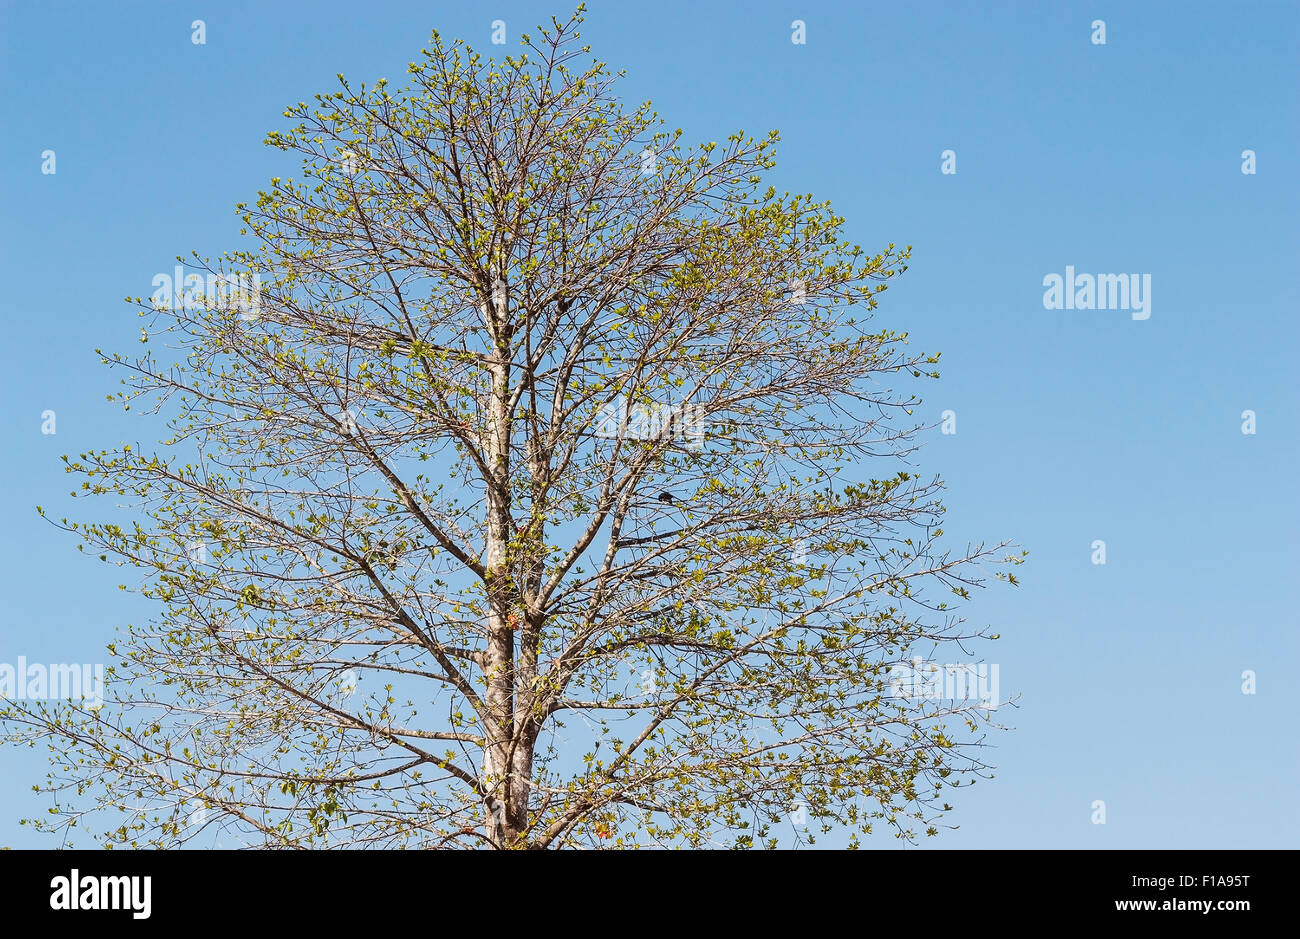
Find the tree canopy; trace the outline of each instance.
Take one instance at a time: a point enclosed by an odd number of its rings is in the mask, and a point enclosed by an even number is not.
[[[46,829],[107,817],[106,844],[176,846],[217,825],[250,843],[299,847],[772,846],[838,828],[857,839],[879,827],[908,838],[938,831],[951,789],[987,774],[979,749],[990,713],[976,703],[892,694],[890,667],[985,637],[954,612],[990,561],[1007,580],[1005,544],[943,547],[941,481],[915,471],[917,396],[897,387],[934,375],[937,360],[873,321],[879,295],[906,266],[909,249],[862,250],[827,203],[771,187],[777,133],[688,146],[647,104],[630,109],[616,95],[617,77],[578,44],[578,15],[522,38],[520,52],[497,63],[435,33],[401,89],[351,84],[285,110],[290,123],[266,142],[302,159],[301,179],[278,179],[239,211],[250,247],[194,267],[256,291],[133,301],[145,318],[141,354],[104,356],[126,379],[122,403],[167,421],[168,437],[146,452],[127,446],[64,458],[82,490],[123,506],[113,521],[59,521],[105,559],[136,570],[157,613],[117,638],[104,707],[9,702],[1,714],[12,740],[48,742],[56,764],[45,787],[62,795]]]

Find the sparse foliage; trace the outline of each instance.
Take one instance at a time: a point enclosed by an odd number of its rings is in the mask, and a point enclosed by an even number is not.
[[[915,475],[915,398],[891,388],[932,374],[938,358],[910,351],[905,336],[869,324],[880,290],[906,266],[907,249],[870,254],[848,242],[830,205],[766,186],[778,135],[687,147],[647,105],[627,111],[614,94],[616,78],[575,43],[578,16],[523,38],[521,54],[496,63],[435,36],[402,90],[351,85],[285,111],[293,125],[267,142],[304,160],[303,180],[279,179],[240,213],[256,248],[202,266],[259,275],[256,314],[232,302],[158,310],[143,300],[145,354],[106,358],[128,376],[123,401],[166,415],[172,433],[154,452],[96,451],[67,461],[84,494],[112,496],[126,514],[116,522],[63,521],[100,555],[139,571],[158,615],[122,636],[103,709],[10,702],[2,714],[15,740],[47,739],[57,761],[48,788],[82,797],[39,824],[57,830],[98,809],[121,813],[107,843],[175,845],[214,825],[266,846],[765,846],[842,826],[856,838],[880,825],[906,837],[936,829],[951,787],[987,772],[977,755],[986,715],[975,706],[891,697],[888,668],[914,653],[981,637],[950,610],[1005,547],[942,548],[940,481]],[[807,830],[786,818],[796,804],[806,808]]]

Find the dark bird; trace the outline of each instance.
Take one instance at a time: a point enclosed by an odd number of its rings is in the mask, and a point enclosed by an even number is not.
[[[657,500],[662,503],[670,504],[674,503],[675,499],[671,493],[666,492],[662,492],[658,495]]]

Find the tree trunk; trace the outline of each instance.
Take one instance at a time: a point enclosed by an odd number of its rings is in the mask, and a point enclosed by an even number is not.
[[[519,588],[512,575],[515,559],[511,557],[510,542],[514,536],[510,481],[511,415],[509,411],[511,330],[507,315],[508,305],[505,289],[494,289],[487,300],[490,325],[497,351],[489,405],[488,450],[491,461],[492,479],[487,488],[487,550],[488,638],[486,654],[487,691],[483,780],[486,790],[486,835],[495,848],[510,848],[526,826],[531,774],[532,746],[521,738],[515,716],[516,673],[515,660],[516,633],[523,628],[523,613]]]

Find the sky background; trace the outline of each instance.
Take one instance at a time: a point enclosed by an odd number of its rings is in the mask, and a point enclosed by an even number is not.
[[[942,380],[921,385],[927,421],[954,410],[957,434],[929,433],[917,466],[947,479],[950,540],[1011,538],[1030,552],[1018,589],[994,583],[964,609],[972,622],[993,624],[1002,638],[984,653],[1019,706],[997,712],[1014,730],[992,737],[996,778],[957,794],[950,830],[925,848],[1295,847],[1300,844],[1297,605],[1285,595],[1298,584],[1297,410],[1300,5],[1294,2],[1162,3],[593,2],[581,31],[599,58],[627,72],[621,94],[632,103],[647,100],[691,141],[781,130],[774,186],[830,199],[853,239],[874,252],[891,242],[915,247],[910,268],[882,298],[877,321],[942,354]],[[59,455],[162,437],[159,425],[104,401],[118,386],[93,349],[136,350],[140,321],[122,297],[151,294],[151,279],[193,249],[212,256],[239,244],[234,205],[298,166],[261,143],[288,105],[334,89],[339,71],[352,81],[401,80],[433,28],[499,57],[568,2],[207,2],[0,3],[0,306],[5,456],[0,461],[1,662],[103,662],[116,625],[145,618],[147,603],[116,589],[121,573],[76,552],[76,541],[36,515],[96,517],[98,506],[71,501]],[[1151,318],[1135,322],[1126,311],[1044,310],[1042,278],[1070,265],[1080,272],[1151,274]],[[48,767],[41,748],[0,750],[0,847],[54,847],[17,822],[50,806],[30,791]],[[509,46],[490,45],[492,20],[505,20]],[[941,151],[956,151],[957,174],[941,174]],[[43,410],[57,412],[57,434],[41,434]],[[191,21],[206,21],[206,45],[191,43]],[[791,43],[792,20],[806,21],[806,45]],[[1106,21],[1106,45],[1091,43],[1093,19]],[[1241,173],[1244,149],[1257,152],[1257,174]],[[1107,564],[1091,563],[1093,540],[1106,541]],[[57,173],[41,174],[43,150],[56,151]],[[1257,413],[1257,434],[1241,433],[1244,409]],[[1257,694],[1242,694],[1244,670],[1257,672]],[[1094,799],[1106,801],[1106,824],[1092,824]],[[884,832],[869,847],[898,847]]]

